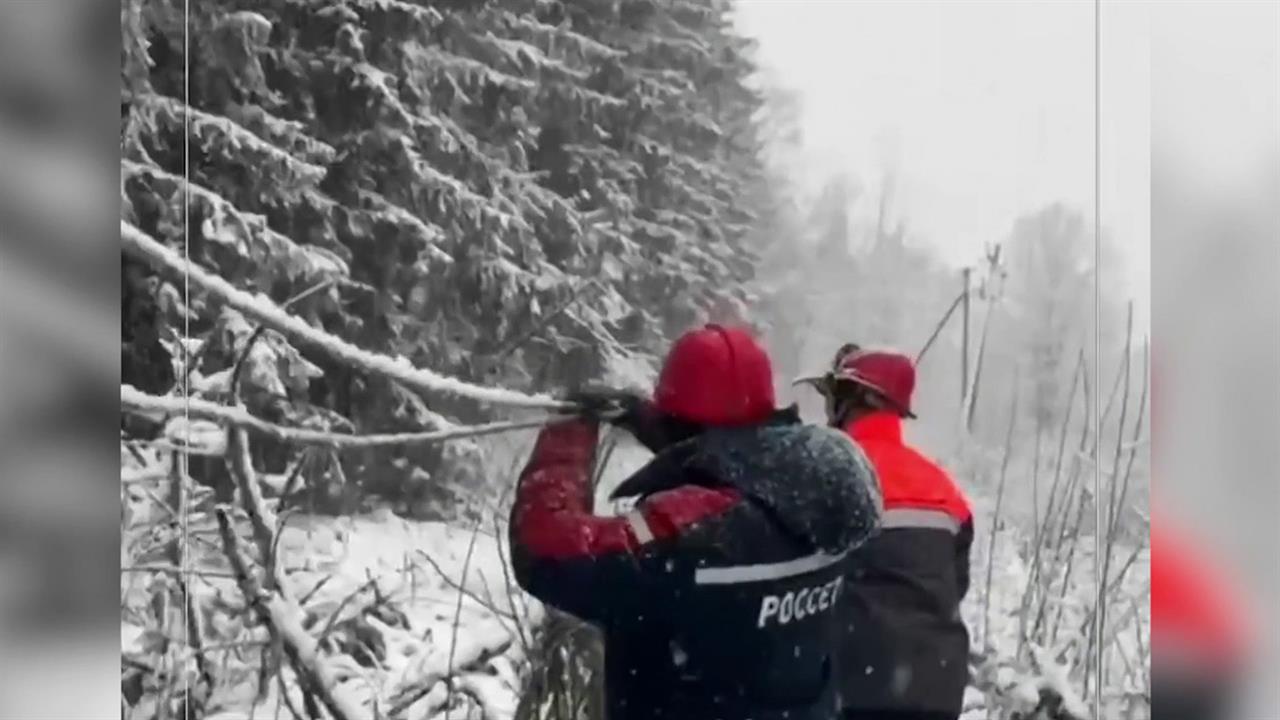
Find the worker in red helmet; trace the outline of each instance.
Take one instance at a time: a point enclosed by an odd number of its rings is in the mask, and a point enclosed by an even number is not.
[[[896,352],[865,349],[852,344],[840,348],[831,371],[809,380],[825,398],[828,423],[849,435],[868,457],[878,478],[884,505],[880,532],[852,554],[842,601],[844,639],[840,651],[842,717],[848,720],[875,718],[879,720],[954,720],[959,716],[968,679],[968,631],[958,612],[969,585],[970,552],[974,530],[970,503],[945,470],[904,442],[902,419],[915,417],[911,408],[916,373],[911,359]]]
[[[666,358],[652,400],[607,393],[581,393],[575,396],[588,415],[545,427],[519,480],[509,531],[513,562],[520,586],[543,602],[601,627],[604,636],[606,715],[611,719],[825,720],[836,716],[835,640],[841,619],[837,611],[847,554],[875,531],[880,508],[866,459],[839,432],[803,424],[795,410],[776,409],[769,356],[747,331],[710,325],[681,336]],[[600,417],[612,417],[612,411],[622,411],[612,422],[633,432],[657,454],[616,489],[613,496],[635,498],[634,508],[623,517],[601,517],[592,513],[590,480]]]

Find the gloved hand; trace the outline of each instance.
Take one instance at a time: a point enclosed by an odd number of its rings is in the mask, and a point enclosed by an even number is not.
[[[635,392],[602,388],[580,390],[569,394],[565,400],[578,406],[576,413],[598,421],[605,421],[623,428],[638,413],[647,400]]]
[[[668,433],[661,415],[647,398],[635,392],[609,389],[593,389],[574,392],[566,399],[580,406],[579,413],[598,421],[604,421],[629,433],[654,453],[659,452],[668,444],[667,437]]]

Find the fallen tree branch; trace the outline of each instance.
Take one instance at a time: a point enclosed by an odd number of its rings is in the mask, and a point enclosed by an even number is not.
[[[286,427],[267,422],[242,409],[194,398],[152,396],[128,385],[121,385],[121,403],[125,411],[143,413],[163,413],[215,421],[251,430],[283,442],[326,445],[341,449],[351,449],[444,442],[520,430],[539,428],[563,417],[557,416],[544,416],[531,419],[503,421],[424,432],[408,433],[355,435]]]
[[[250,573],[248,563],[240,548],[227,506],[221,506],[215,509],[225,553],[236,575],[242,593],[272,634],[280,639],[293,668],[306,687],[316,694],[335,720],[372,720],[372,716],[359,701],[341,686],[339,679],[320,654],[317,642],[305,631],[301,611],[278,594],[264,591]]]
[[[204,651],[205,645],[201,611],[198,598],[190,589],[188,581],[189,577],[185,572],[170,575],[175,585],[182,603],[186,638],[184,643],[193,649],[196,667],[205,693],[210,692],[214,686],[214,678]],[[187,503],[185,462],[186,458],[175,455],[171,460],[172,494],[177,498],[180,510],[179,529],[184,533],[188,530],[189,510]],[[189,570],[189,557],[186,544],[181,533],[170,539],[167,553],[173,566],[183,570]],[[187,703],[191,702],[189,689]]]
[[[278,588],[283,596],[290,597],[285,584],[280,581],[275,553],[276,545],[276,534],[273,528],[275,519],[264,506],[258,481],[251,462],[247,434],[242,428],[233,426],[227,430],[226,466],[239,491],[242,505],[250,521],[254,539],[259,549],[259,559],[266,572],[264,582],[266,589],[270,590]]]
[[[121,220],[122,249],[128,254],[171,276],[180,277],[227,305],[254,319],[261,324],[292,338],[321,348],[333,357],[353,365],[398,381],[418,391],[449,394],[482,402],[508,406],[550,410],[572,410],[573,404],[543,396],[532,396],[510,389],[479,386],[421,368],[415,368],[405,358],[395,359],[365,350],[310,325],[305,321],[282,310],[268,298],[255,296],[236,288],[224,279],[191,262],[129,223]]]

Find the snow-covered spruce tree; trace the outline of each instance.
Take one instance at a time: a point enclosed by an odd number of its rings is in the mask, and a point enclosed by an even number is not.
[[[468,380],[548,392],[609,377],[617,358],[651,358],[672,334],[703,318],[740,313],[755,263],[743,240],[753,227],[752,203],[764,195],[753,118],[762,100],[743,83],[751,72],[747,43],[730,31],[727,2],[615,1],[208,0],[185,7],[173,0],[126,0],[122,7],[122,210],[124,219],[243,289],[265,294],[309,322],[358,345]],[[370,432],[427,429],[437,414],[469,422],[492,416],[492,409],[454,398],[424,397],[267,331],[244,360],[233,388],[253,412],[276,421]],[[185,375],[208,397],[232,392],[231,375],[256,328],[239,315],[208,303],[196,287],[186,299],[181,284],[125,259],[125,298],[133,317],[154,318],[154,327],[132,331],[122,350],[128,383],[161,392]],[[315,475],[347,478],[350,486],[403,499],[426,487],[436,508],[459,510],[454,493],[480,474],[477,446],[457,445],[346,453],[317,462]],[[258,463],[277,473],[297,453],[263,444]],[[189,352],[191,361],[172,379],[160,359]]]
[[[755,132],[760,146],[761,172],[764,179],[759,185],[771,191],[752,206],[758,212],[747,243],[758,254],[754,291],[753,312],[770,347],[780,389],[801,371],[801,353],[810,319],[804,306],[799,279],[808,269],[806,260],[810,254],[806,248],[801,218],[802,194],[798,183],[792,179],[801,175],[800,161],[803,138],[800,121],[802,106],[799,94],[791,90],[774,74],[764,70],[752,77],[752,85],[758,88],[764,102],[755,117]]]

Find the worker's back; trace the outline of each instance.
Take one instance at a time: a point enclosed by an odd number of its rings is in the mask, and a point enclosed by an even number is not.
[[[613,495],[637,498],[636,506],[622,517],[596,517],[590,509],[590,475],[599,428],[589,418],[546,427],[519,481],[511,525],[512,559],[519,585],[540,600],[602,628],[605,640],[607,709],[610,720],[828,720],[837,714],[838,603],[847,556],[877,528],[880,508],[868,462],[838,430],[804,425],[795,410],[776,410],[768,355],[746,332],[711,326],[678,339],[664,364],[651,402],[635,400],[617,421],[657,454],[650,463],[620,485]]]
[[[640,500],[618,531],[603,517],[597,531],[573,530],[572,543],[553,537],[554,507],[523,491],[512,534],[513,557],[521,586],[542,600],[601,627],[605,640],[607,703],[611,720],[695,718],[825,720],[836,715],[836,647],[841,616],[837,608],[848,553],[874,530],[879,513],[868,465],[845,439],[831,429],[801,425],[795,416],[783,415],[759,427],[712,431],[666,449],[621,487]],[[543,464],[547,452],[536,453],[522,486],[555,483],[555,468]],[[608,541],[620,530],[625,533],[617,543]],[[577,542],[586,533],[596,541]]]
[[[911,712],[913,717],[957,717],[968,678],[968,633],[958,611],[969,584],[969,551],[974,533],[969,503],[944,470],[902,442],[900,417],[885,411],[864,416],[848,425],[847,432],[863,449],[879,479],[884,506],[881,531],[851,555],[843,597],[844,639],[840,657],[842,705],[854,717],[881,717],[888,712]]]

